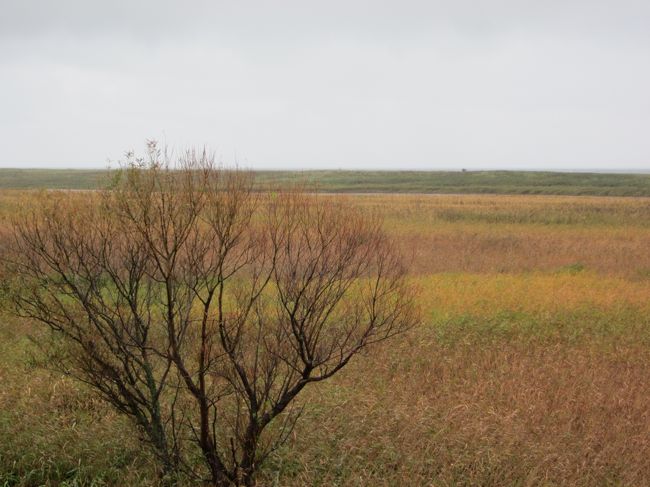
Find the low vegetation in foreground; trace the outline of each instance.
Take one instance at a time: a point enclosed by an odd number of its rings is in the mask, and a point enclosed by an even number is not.
[[[419,286],[425,323],[408,333],[376,347],[319,388],[305,388],[303,417],[283,447],[273,453],[261,472],[261,486],[355,486],[650,485],[650,298],[650,199],[520,196],[331,195],[327,198],[344,198],[366,211],[380,210],[386,217],[385,225],[410,260],[410,280]],[[89,388],[42,367],[42,354],[30,338],[45,333],[41,326],[10,316],[4,300],[0,320],[0,486],[57,485],[159,485],[152,457],[134,440],[130,423],[103,403]],[[18,205],[31,205],[33,192],[7,191],[0,194],[0,239],[8,238],[8,219]]]

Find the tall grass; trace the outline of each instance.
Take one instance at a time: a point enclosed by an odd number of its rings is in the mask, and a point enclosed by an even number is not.
[[[273,455],[263,472],[263,486],[357,486],[650,485],[650,273],[650,219],[647,199],[466,196],[351,196],[351,202],[385,214],[388,229],[412,258],[413,279],[421,289],[426,322],[410,334],[375,348],[326,385],[307,390],[305,413],[290,441]],[[153,460],[137,443],[131,425],[104,405],[87,388],[40,367],[38,349],[26,336],[46,333],[32,324],[10,316],[0,298],[0,486],[71,485],[157,485]],[[7,219],[18,205],[30,205],[29,193],[12,192],[0,194],[0,249],[7,234]]]

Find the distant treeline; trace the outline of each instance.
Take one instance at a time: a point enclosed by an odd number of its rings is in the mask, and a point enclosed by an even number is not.
[[[316,170],[312,171],[259,171],[255,173],[257,182],[262,186],[302,183],[314,190],[326,192],[342,192],[417,193],[504,194],[588,195],[615,196],[650,196],[650,174],[564,173],[554,172],[504,171],[359,171],[337,170]],[[108,180],[107,170],[18,169],[0,169],[0,189],[71,189],[84,190],[101,188]]]

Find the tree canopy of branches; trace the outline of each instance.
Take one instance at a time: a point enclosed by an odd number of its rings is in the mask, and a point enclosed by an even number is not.
[[[114,407],[134,420],[142,439],[150,445],[168,479],[180,472],[216,486],[253,485],[261,462],[289,435],[301,409],[296,398],[307,385],[333,377],[364,347],[409,329],[418,319],[414,291],[405,278],[404,267],[377,219],[337,199],[293,190],[257,191],[249,172],[219,168],[205,151],[188,151],[174,160],[151,144],[146,158],[126,160],[108,189],[87,194],[57,192],[45,194],[35,209],[16,220],[12,271],[22,283],[13,297],[18,314],[50,326],[58,340],[49,357],[62,371],[88,384]]]

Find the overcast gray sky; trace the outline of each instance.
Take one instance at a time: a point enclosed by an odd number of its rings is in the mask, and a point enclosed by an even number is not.
[[[93,1],[89,0],[0,0],[0,165],[7,167],[102,167],[129,149],[142,150],[146,138],[157,138],[176,148],[207,144],[225,161],[255,168],[514,169],[650,170],[650,0],[393,0],[296,1],[176,0]]]

